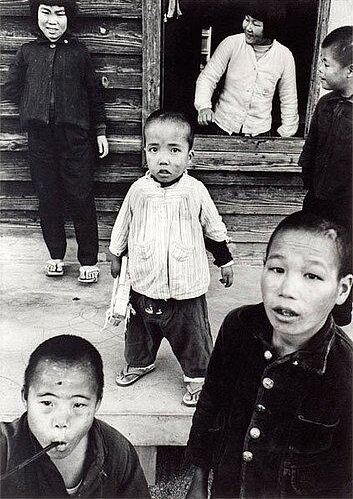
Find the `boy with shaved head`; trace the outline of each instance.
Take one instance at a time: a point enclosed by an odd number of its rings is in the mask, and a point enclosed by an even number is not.
[[[353,345],[347,336],[335,323],[331,314],[333,307],[344,303],[350,291],[353,279],[350,267],[351,242],[344,227],[314,214],[298,212],[284,219],[275,230],[268,244],[261,281],[263,303],[241,307],[230,312],[222,324],[210,362],[205,382],[194,417],[188,444],[188,454],[196,469],[187,498],[206,499],[209,471],[213,468],[212,498],[291,498],[295,497],[348,498],[352,493],[352,383]]]

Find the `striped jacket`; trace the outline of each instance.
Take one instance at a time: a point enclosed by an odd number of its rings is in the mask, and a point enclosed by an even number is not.
[[[179,182],[164,188],[147,172],[145,176],[137,180],[131,187],[120,209],[111,236],[110,251],[119,257],[128,247],[129,263],[129,272],[133,289],[146,296],[157,299],[187,299],[200,296],[207,291],[210,278],[204,240],[204,235],[216,241],[225,241],[227,236],[226,228],[205,186],[199,181],[191,177],[185,172]]]

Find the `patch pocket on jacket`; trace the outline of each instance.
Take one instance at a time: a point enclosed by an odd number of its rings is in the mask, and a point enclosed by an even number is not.
[[[180,261],[184,261],[190,258],[193,252],[193,248],[191,247],[186,246],[179,242],[175,241],[171,244],[171,255],[175,260]]]
[[[291,486],[297,495],[307,497],[324,497],[323,494],[328,491],[337,491],[339,494],[339,490],[345,488],[345,481],[347,481],[347,477],[345,477],[344,464],[340,465],[340,463],[328,461],[317,461],[319,462],[301,466],[291,466]],[[340,497],[335,495],[329,497]]]
[[[290,441],[290,450],[298,454],[314,454],[319,453],[330,448],[332,441],[333,435],[339,423],[339,420],[332,422],[325,422],[309,419],[302,415],[298,415],[296,420],[293,425],[291,438]]]
[[[145,242],[147,243],[139,244],[141,243],[136,244],[135,242],[134,246],[134,250],[136,257],[140,259],[145,260],[149,259],[152,256],[153,252],[153,248],[151,243],[149,242]]]

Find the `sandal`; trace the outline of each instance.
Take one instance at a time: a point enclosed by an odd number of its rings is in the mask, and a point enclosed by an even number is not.
[[[51,259],[47,261],[45,268],[45,272],[47,276],[52,277],[59,276],[63,276],[64,274],[64,264],[63,260],[59,259]]]
[[[197,404],[202,389],[203,383],[195,382],[190,382],[186,384],[186,390],[187,390],[183,397],[182,402],[185,405],[191,407],[195,407]]]
[[[99,268],[95,265],[91,266],[81,266],[79,270],[79,274],[78,281],[82,283],[91,283],[98,282],[99,274]]]
[[[155,364],[152,364],[146,367],[133,367],[126,365],[122,371],[118,374],[116,378],[116,382],[118,386],[128,386],[134,383],[147,374],[151,372],[155,369]]]

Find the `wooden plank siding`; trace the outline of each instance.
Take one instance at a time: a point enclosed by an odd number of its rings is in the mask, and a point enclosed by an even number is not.
[[[160,96],[161,4],[160,0],[81,0],[77,31],[79,37],[90,50],[102,88],[107,114],[107,131],[110,148],[109,156],[97,164],[95,189],[101,246],[106,246],[116,214],[131,183],[144,173],[141,130],[143,121],[152,110],[158,108]],[[249,139],[202,136],[195,138],[195,155],[190,174],[203,181],[208,188],[228,227],[235,256],[241,260],[252,262],[262,258],[264,244],[272,230],[283,216],[300,208],[303,195],[297,161],[303,145],[303,139]],[[0,101],[1,126],[0,141],[1,165],[0,173],[1,189],[1,222],[35,229],[39,227],[37,201],[30,179],[27,157],[27,135],[19,129],[18,108],[8,101]],[[21,44],[33,38],[27,0],[0,1],[0,13],[2,20],[0,30],[0,90],[14,54]],[[68,232],[73,233],[72,223],[68,220]]]

